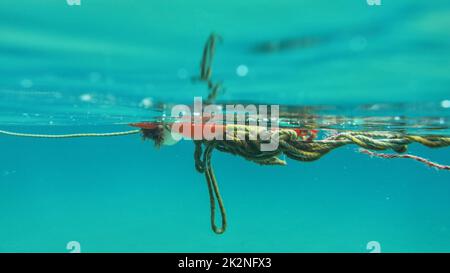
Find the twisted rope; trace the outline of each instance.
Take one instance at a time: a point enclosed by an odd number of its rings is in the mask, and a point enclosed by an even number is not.
[[[194,154],[195,164],[197,171],[205,174],[208,190],[210,201],[210,215],[211,227],[213,231],[217,234],[221,234],[225,232],[227,224],[225,208],[224,206],[222,197],[221,197],[218,185],[211,163],[211,158],[212,152],[216,145],[216,142],[210,142],[205,144],[206,148],[203,154],[202,147],[202,141],[195,141],[195,150]],[[217,227],[215,220],[216,199],[219,206],[221,219],[221,227]],[[203,155],[203,161],[202,158],[202,153]]]
[[[283,154],[292,159],[300,161],[312,161],[317,160],[331,151],[344,145],[353,144],[368,150],[392,150],[397,153],[402,153],[406,151],[409,144],[414,143],[418,143],[431,148],[436,148],[445,147],[450,145],[450,137],[430,135],[432,136],[423,136],[411,135],[387,132],[345,132],[321,140],[307,141],[302,141],[298,139],[295,131],[290,129],[280,129],[273,131],[269,131],[270,137],[278,140],[279,144],[276,150],[267,152],[260,149],[262,143],[261,139],[253,140],[249,137],[260,133],[262,129],[254,126],[250,126],[234,125],[234,130],[227,131],[225,140],[216,140],[218,150],[243,157],[248,160],[264,165],[285,165],[285,162],[277,157]]]
[[[272,138],[276,138],[280,145],[273,151],[261,151],[260,147],[264,141],[257,139],[252,140],[251,136],[261,132],[262,128],[254,126],[226,125],[233,127],[233,130],[227,130],[225,140],[201,141],[195,141],[195,149],[194,156],[196,169],[201,173],[205,173],[210,198],[211,220],[211,226],[213,231],[219,235],[226,230],[226,216],[223,202],[218,189],[218,184],[210,161],[213,148],[223,152],[243,157],[247,160],[263,165],[286,165],[285,161],[279,158],[283,154],[294,160],[301,161],[315,161],[331,151],[342,146],[353,144],[363,148],[362,153],[383,158],[410,158],[441,170],[450,170],[450,166],[441,165],[414,155],[400,154],[380,154],[368,150],[392,150],[397,153],[402,153],[406,151],[409,144],[418,143],[431,148],[437,148],[450,146],[450,137],[438,136],[421,136],[401,134],[393,132],[345,132],[321,140],[307,141],[299,140],[295,131],[290,129],[280,129],[270,132]],[[222,227],[218,228],[215,223],[215,198],[217,198],[221,213]],[[204,153],[202,146],[206,147]]]
[[[197,171],[205,174],[210,198],[211,220],[211,225],[214,232],[220,234],[226,230],[226,216],[218,186],[211,163],[211,156],[213,149],[240,156],[250,161],[263,165],[286,165],[285,161],[278,157],[283,154],[294,160],[301,161],[315,161],[331,151],[345,145],[354,144],[364,149],[363,153],[384,158],[410,158],[442,170],[450,170],[449,166],[441,165],[413,155],[400,155],[396,154],[390,155],[377,153],[369,150],[391,150],[397,153],[405,153],[410,143],[418,143],[431,148],[445,147],[450,145],[450,138],[442,136],[424,136],[410,135],[392,132],[343,132],[322,140],[306,141],[299,140],[295,131],[290,129],[281,129],[271,132],[270,139],[276,139],[279,145],[274,151],[261,151],[262,140],[251,137],[260,135],[262,128],[253,126],[227,125],[233,130],[227,130],[225,140],[203,141],[194,141],[195,145],[194,159]],[[207,83],[209,91],[207,104],[214,102],[221,87],[221,83],[213,83],[212,78],[212,64],[217,40],[222,40],[218,35],[211,34],[204,46],[199,80]],[[222,227],[218,228],[215,223],[215,198],[217,198],[220,207],[222,219]],[[206,148],[203,154],[203,144]]]
[[[211,155],[215,145],[214,143],[208,143],[204,155],[203,160],[205,168],[204,167],[205,177],[207,182],[208,190],[210,198],[211,226],[213,230],[216,234],[221,234],[225,232],[227,224],[225,208],[223,202],[219,189],[217,181],[215,177],[213,169],[211,165]],[[215,203],[216,199],[219,206],[221,217],[221,227],[217,227],[215,220]]]
[[[209,92],[207,99],[205,103],[208,104],[214,102],[222,88],[222,82],[213,82],[212,77],[212,66],[215,53],[216,44],[219,42],[222,42],[222,38],[219,35],[212,33],[208,38],[204,46],[201,63],[200,64],[200,76],[192,79],[192,80],[206,82]]]
[[[412,159],[425,164],[431,167],[433,167],[440,170],[450,170],[450,166],[439,164],[426,159],[415,155],[407,154],[391,154],[377,153],[372,151],[361,149],[359,151],[364,154],[366,154],[370,156],[382,158],[387,159],[399,158],[403,158]]]

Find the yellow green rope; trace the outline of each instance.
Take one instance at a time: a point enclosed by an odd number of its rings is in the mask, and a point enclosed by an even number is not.
[[[397,153],[402,153],[406,151],[409,144],[418,143],[431,148],[438,148],[450,146],[450,137],[440,136],[423,136],[411,135],[387,132],[345,132],[321,140],[305,141],[298,139],[295,131],[290,129],[281,129],[271,132],[273,137],[278,133],[279,147],[274,151],[261,151],[260,146],[263,142],[260,140],[252,140],[248,137],[260,128],[253,126],[232,125],[236,130],[224,140],[212,140],[196,141],[194,155],[196,168],[199,172],[204,173],[207,183],[210,197],[211,219],[211,226],[213,231],[218,234],[222,234],[226,228],[226,216],[222,198],[218,190],[218,185],[210,160],[213,149],[240,156],[250,161],[263,165],[286,165],[285,161],[278,157],[283,154],[294,160],[301,161],[314,161],[319,159],[324,155],[333,150],[342,146],[353,144],[368,150],[392,150]],[[409,155],[401,156],[388,156],[384,155],[383,158],[412,158],[424,162],[430,166],[444,166],[433,162]],[[222,227],[218,228],[215,223],[215,197],[221,209]],[[446,170],[450,170],[447,165],[438,169]],[[206,147],[203,153],[203,161],[201,158],[203,145]],[[245,140],[238,138],[239,134],[243,135]]]

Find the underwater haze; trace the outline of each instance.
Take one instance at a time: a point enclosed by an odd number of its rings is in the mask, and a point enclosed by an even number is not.
[[[250,0],[208,1],[80,0],[78,6],[75,0],[1,0],[0,5],[0,130],[42,134],[127,131],[133,129],[127,124],[144,121],[158,121],[169,115],[173,104],[193,105],[194,97],[209,95],[207,85],[193,79],[199,76],[204,44],[212,32],[222,37],[215,50],[212,77],[225,87],[218,95],[217,104],[244,103],[280,105],[280,118],[285,124],[318,129],[324,135],[345,131],[390,131],[409,134],[450,136],[450,2],[446,0],[419,1],[381,0],[381,5],[371,5],[365,0]],[[357,146],[344,146],[313,162],[300,162],[287,159],[287,166],[261,166],[237,156],[214,151],[213,163],[227,211],[229,229],[220,236],[211,231],[209,199],[204,176],[196,171],[194,163],[194,146],[190,140],[159,148],[137,135],[97,138],[52,139],[21,138],[0,134],[0,252],[71,252],[73,243],[84,252],[450,252],[450,173],[407,159],[383,159],[360,154]],[[407,152],[444,164],[450,164],[449,148],[433,149],[412,143]]]

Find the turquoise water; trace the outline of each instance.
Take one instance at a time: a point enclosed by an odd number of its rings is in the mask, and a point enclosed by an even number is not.
[[[220,34],[224,40],[216,50],[213,78],[222,81],[226,89],[217,102],[251,102],[283,105],[283,118],[298,124],[309,124],[295,113],[308,111],[314,115],[314,122],[321,130],[392,130],[418,134],[449,135],[450,115],[450,35],[450,3],[446,1],[382,1],[382,6],[370,6],[364,1],[228,1],[221,4],[211,1],[95,1],[81,0],[81,6],[68,6],[65,0],[39,1],[35,0],[21,1],[3,0],[0,4],[0,130],[40,133],[101,132],[129,130],[127,123],[161,118],[176,103],[191,104],[194,96],[205,96],[208,92],[203,84],[192,82],[191,78],[198,75],[203,45],[211,31]],[[78,241],[83,252],[370,252],[365,248],[370,240],[379,242],[382,252],[450,252],[450,173],[429,168],[411,160],[370,158],[357,152],[355,146],[342,147],[314,162],[304,163],[288,160],[288,166],[260,166],[235,156],[214,152],[213,163],[227,210],[229,227],[225,234],[217,236],[210,230],[209,201],[204,177],[194,169],[193,144],[187,141],[156,150],[151,142],[144,142],[136,135],[118,137],[53,140],[21,138],[0,135],[0,252],[68,252],[66,246],[69,241]],[[412,144],[409,152],[449,165],[448,149],[431,149]]]

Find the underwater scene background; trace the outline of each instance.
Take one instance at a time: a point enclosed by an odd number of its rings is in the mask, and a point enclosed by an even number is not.
[[[329,133],[345,130],[385,130],[427,135],[450,135],[450,2],[446,0],[420,1],[382,0],[380,5],[369,5],[367,0],[349,1],[341,0],[153,1],[81,0],[80,5],[70,5],[64,0],[1,0],[0,5],[0,130],[56,134],[130,130],[129,123],[156,120],[170,113],[171,104],[192,104],[194,96],[207,96],[206,86],[191,79],[199,75],[203,46],[210,33],[218,33],[223,41],[216,48],[213,77],[222,82],[225,89],[219,96],[217,103],[282,104],[282,117],[292,123],[311,126]],[[69,252],[68,242],[78,242],[82,252],[369,252],[374,240],[382,252],[450,252],[450,173],[430,168],[412,160],[372,158],[357,152],[355,145],[339,148],[317,161],[305,163],[289,160],[287,166],[261,166],[232,155],[214,152],[213,163],[227,210],[229,228],[223,235],[216,235],[210,230],[209,201],[204,177],[194,169],[194,146],[189,140],[158,149],[137,135],[101,138],[53,139],[17,138],[0,134],[0,252]],[[448,148],[432,149],[413,143],[407,152],[444,164],[450,163]],[[308,112],[308,121],[301,119]]]

